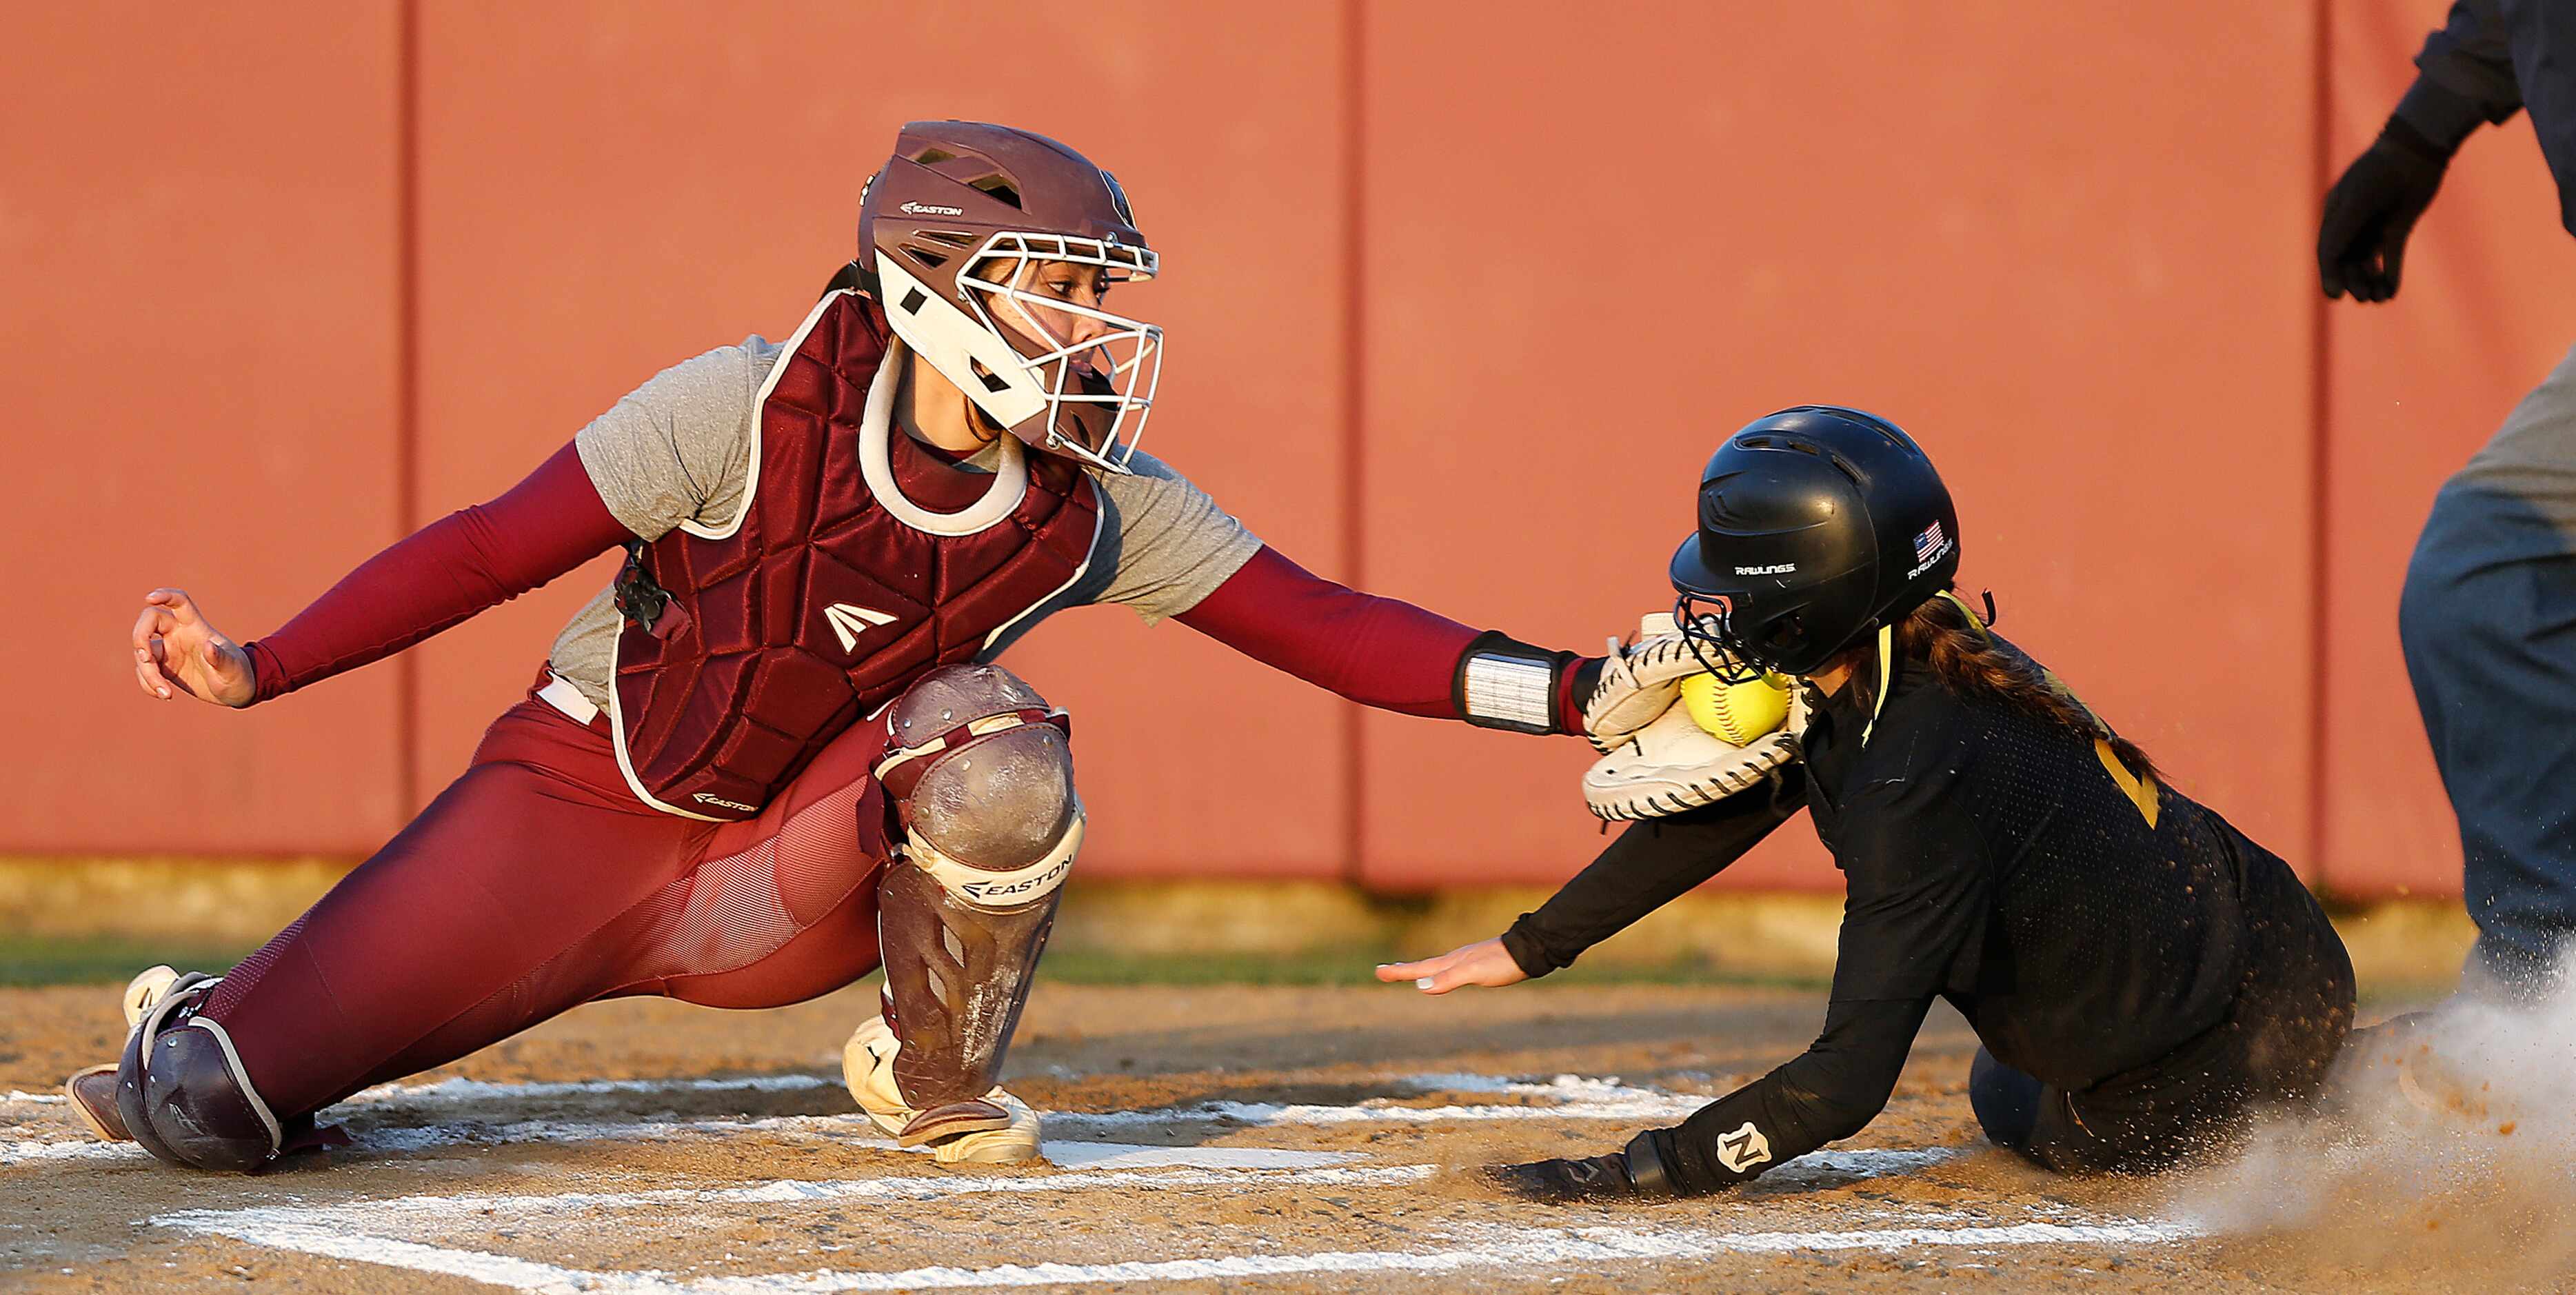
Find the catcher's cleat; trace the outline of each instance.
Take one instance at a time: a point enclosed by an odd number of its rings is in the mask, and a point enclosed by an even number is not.
[[[881,1016],[863,1021],[844,1048],[844,1077],[850,1092],[870,1121],[905,1147],[928,1146],[939,1164],[1009,1164],[1040,1159],[1041,1120],[1031,1108],[996,1085],[980,1099],[950,1103],[928,1110],[917,1110],[905,1102],[895,1081],[895,1060],[902,1046]]]
[[[109,1063],[84,1068],[69,1078],[62,1087],[74,1111],[94,1135],[103,1141],[124,1142],[134,1140],[125,1125],[117,1103],[117,1064]]]
[[[62,1088],[74,1110],[93,1134],[105,1142],[133,1141],[117,1105],[117,1063],[108,1063],[84,1068],[67,1079]],[[120,1008],[130,1033],[167,993],[180,974],[167,965],[155,965],[133,976],[121,997]]]

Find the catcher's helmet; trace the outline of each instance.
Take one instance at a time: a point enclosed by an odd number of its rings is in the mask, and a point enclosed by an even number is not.
[[[1956,513],[1949,494],[1925,453],[1903,431],[1876,415],[1838,406],[1800,406],[1765,416],[1734,433],[1708,460],[1697,496],[1697,528],[1675,553],[1668,572],[1678,597],[1676,616],[1688,637],[1722,647],[1744,668],[1720,671],[1740,680],[1767,670],[1795,676],[1812,673],[1838,652],[1949,587],[1959,560]]]
[[[1097,268],[1112,282],[1151,279],[1159,262],[1137,229],[1125,191],[1113,176],[1055,140],[1011,127],[959,121],[915,121],[902,128],[893,156],[869,182],[862,196],[857,268],[904,344],[968,395],[991,420],[1033,446],[1123,472],[1150,410],[1161,361],[1162,329],[1142,321],[1022,290],[1015,281],[1023,263],[1046,260]],[[1050,334],[1028,306],[1097,319],[1109,332],[1080,346]],[[998,282],[970,272],[994,260],[1012,263]]]

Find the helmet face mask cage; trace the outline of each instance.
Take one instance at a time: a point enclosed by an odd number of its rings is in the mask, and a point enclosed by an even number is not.
[[[846,288],[872,297],[909,353],[963,392],[980,433],[998,428],[1027,446],[1099,471],[1126,474],[1157,392],[1163,331],[1155,325],[1046,291],[1037,281],[1061,276],[1049,263],[1115,282],[1150,280],[1160,268],[1116,177],[1054,139],[998,124],[950,120],[907,122],[897,138],[894,154],[863,188],[858,233],[860,268]]]
[[[982,379],[957,384],[991,417],[1011,423],[987,400],[1023,382],[1043,400],[1044,448],[1125,474],[1153,407],[1163,355],[1163,329],[1146,321],[1030,291],[1021,284],[1032,264],[1057,263],[1101,270],[1110,284],[1151,280],[1159,266],[1155,252],[1113,240],[1007,230],[991,235],[967,257],[956,279],[958,291],[975,323],[1008,343],[1021,371],[1016,375],[992,375],[1007,384],[1000,390]],[[1105,324],[1107,333],[1077,345],[1040,321],[1038,308]],[[1007,267],[996,280],[973,272],[998,260]]]
[[[1804,637],[1801,617],[1794,611],[1768,626],[1765,644],[1750,642],[1736,622],[1735,599],[1729,595],[1700,593],[1678,588],[1673,616],[1686,645],[1707,671],[1727,684],[1742,684],[1790,673],[1779,667],[1780,652]]]

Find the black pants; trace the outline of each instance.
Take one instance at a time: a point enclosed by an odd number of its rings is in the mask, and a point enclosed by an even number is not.
[[[2246,911],[2252,915],[2248,973],[2228,1018],[2155,1062],[2073,1091],[2046,1084],[1980,1050],[1971,1070],[1971,1103],[1989,1138],[2060,1172],[2152,1172],[2235,1145],[2261,1107],[2306,1105],[2315,1099],[2352,1025],[2356,985],[2347,953],[2316,904],[2284,869],[2272,869],[2269,882],[2249,879]]]

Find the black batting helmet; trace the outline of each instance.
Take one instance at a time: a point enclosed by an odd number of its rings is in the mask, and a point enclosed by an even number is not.
[[[1696,531],[1678,548],[1670,564],[1678,620],[1692,639],[1721,646],[1749,669],[1726,672],[1742,680],[1765,670],[1794,675],[1811,674],[1837,653],[1949,587],[1959,562],[1956,513],[1950,495],[1926,455],[1902,429],[1868,412],[1833,406],[1800,406],[1771,414],[1736,431],[1708,460],[1698,493]]]

